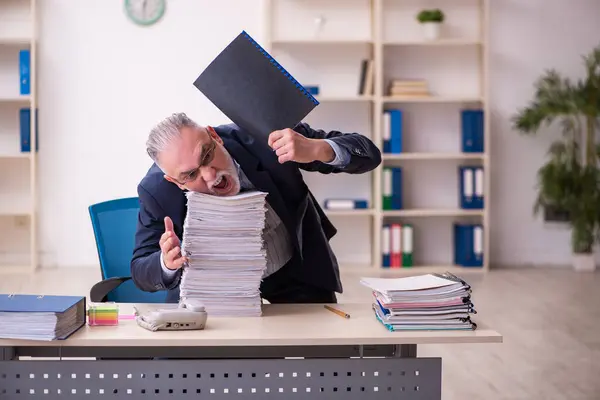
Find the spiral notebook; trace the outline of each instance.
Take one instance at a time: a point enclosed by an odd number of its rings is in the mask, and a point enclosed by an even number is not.
[[[302,121],[319,103],[308,91],[246,32],[242,31],[207,67],[194,82],[194,86],[200,91],[233,122],[243,129],[255,134],[267,136],[273,131],[293,127]]]

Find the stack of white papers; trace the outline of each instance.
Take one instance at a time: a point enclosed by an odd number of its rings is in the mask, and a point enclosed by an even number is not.
[[[392,331],[401,330],[474,330],[477,326],[471,319],[471,314],[476,313],[471,298],[471,287],[463,280],[449,273],[443,274],[429,274],[399,278],[362,278],[361,283],[373,290],[373,309],[378,320],[387,328]]]
[[[209,316],[262,316],[262,301],[260,295],[260,283],[266,268],[266,252],[262,235],[265,224],[266,202],[267,193],[254,191],[232,196],[222,197],[193,192],[187,192],[187,212],[182,243],[182,251],[190,260],[183,270],[180,288],[180,300],[197,299],[203,303]]]

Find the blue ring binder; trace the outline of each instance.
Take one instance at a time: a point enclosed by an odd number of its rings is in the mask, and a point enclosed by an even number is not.
[[[319,104],[318,100],[314,98],[310,92],[308,91],[284,68],[267,52],[262,47],[262,46],[253,39],[246,31],[242,31],[242,34],[256,47],[257,47],[262,54],[269,59],[272,64],[276,66],[278,70],[282,71],[282,72],[287,78],[293,82],[300,91],[316,105],[320,105]]]

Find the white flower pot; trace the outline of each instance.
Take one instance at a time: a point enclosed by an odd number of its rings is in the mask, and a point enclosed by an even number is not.
[[[594,256],[594,253],[575,253],[572,257],[574,270],[580,272],[588,272],[595,271],[596,268]]]
[[[424,38],[429,41],[436,40],[440,37],[440,33],[441,23],[435,22],[426,22],[421,24],[422,26]]]

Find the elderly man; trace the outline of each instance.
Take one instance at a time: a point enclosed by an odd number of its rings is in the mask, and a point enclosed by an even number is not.
[[[335,292],[342,293],[337,261],[328,241],[336,232],[303,180],[301,170],[319,172],[324,174],[335,173],[361,174],[373,170],[381,163],[380,151],[369,139],[357,133],[327,132],[311,128],[308,124],[302,123],[292,128],[273,132],[267,137],[256,137],[233,124],[215,127],[199,125],[183,113],[176,113],[163,120],[152,129],[147,140],[147,152],[154,162],[138,186],[140,208],[135,247],[131,263],[132,279],[139,288],[145,291],[167,290],[166,302],[179,301],[179,279],[186,260],[180,250],[186,207],[185,191],[209,193],[219,196],[231,196],[245,190],[259,190],[267,193],[267,211],[264,235],[267,249],[267,269],[260,287],[263,298],[272,303],[336,303]]]

